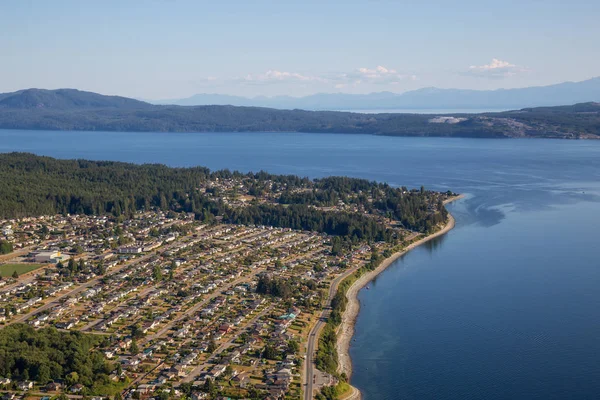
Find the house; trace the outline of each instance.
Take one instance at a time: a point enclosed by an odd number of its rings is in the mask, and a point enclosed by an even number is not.
[[[141,246],[135,245],[133,246],[124,246],[117,249],[118,254],[138,254],[142,253],[143,248]]]
[[[224,333],[222,334],[226,334],[230,332],[231,332],[232,328],[230,324],[226,323],[224,324],[222,324],[219,328],[219,332]]]
[[[224,373],[227,367],[226,365],[222,364],[217,364],[211,371],[212,375],[216,378]]]
[[[233,381],[237,383],[237,385],[241,388],[246,388],[248,384],[250,381],[250,379],[247,372],[241,372],[233,378]]]
[[[59,391],[61,388],[61,384],[56,382],[51,382],[46,385],[46,391],[52,392]]]
[[[21,390],[26,391],[32,389],[33,387],[34,386],[32,381],[23,381],[18,383],[18,389]]]
[[[137,391],[141,394],[146,394],[151,392],[155,390],[155,385],[147,384],[143,384],[138,386]]]
[[[70,392],[73,393],[79,393],[83,390],[84,386],[83,385],[78,383],[78,384],[73,385],[70,389]]]
[[[200,400],[207,399],[208,397],[208,393],[200,392],[193,392],[191,396],[192,400]]]

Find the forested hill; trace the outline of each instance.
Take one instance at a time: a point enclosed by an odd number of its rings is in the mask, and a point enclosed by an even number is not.
[[[67,89],[51,90],[30,89],[12,93],[0,94],[0,129],[78,130],[117,131],[206,132],[256,132],[261,131],[284,132],[353,133],[398,136],[437,136],[494,138],[517,137],[561,138],[600,138],[600,103],[585,103],[569,106],[533,108],[497,113],[437,115],[409,114],[367,114],[325,111],[281,110],[253,107],[215,106],[179,106],[153,105],[132,99]]]
[[[16,92],[0,94],[0,109],[11,109],[30,110],[35,109],[72,111],[73,110],[106,108],[111,109],[147,109],[152,108],[152,105],[138,100],[117,96],[106,96],[91,92],[88,92],[71,89],[46,90],[42,89],[28,89]]]

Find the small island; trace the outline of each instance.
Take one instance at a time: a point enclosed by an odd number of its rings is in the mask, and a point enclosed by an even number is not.
[[[347,350],[358,306],[355,295],[359,289],[400,255],[418,245],[451,229],[454,221],[443,205],[459,197],[454,193],[402,187],[346,177],[311,179],[296,176],[209,170],[205,168],[172,168],[162,165],[138,165],[111,161],[61,160],[22,153],[0,154],[0,311],[0,389],[9,394],[26,393],[38,397],[70,395],[136,399],[182,397],[205,400],[221,396],[258,399],[269,396],[296,399],[315,397],[329,399],[359,395],[348,383],[351,370]],[[328,379],[314,380],[315,368]]]

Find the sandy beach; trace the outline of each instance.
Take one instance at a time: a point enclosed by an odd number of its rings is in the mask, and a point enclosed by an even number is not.
[[[337,349],[339,361],[338,372],[343,373],[350,377],[352,373],[352,365],[349,353],[350,344],[354,333],[354,327],[355,321],[360,309],[360,305],[357,296],[359,291],[400,257],[409,251],[419,246],[428,241],[445,234],[455,227],[455,219],[449,212],[447,224],[440,230],[411,244],[402,250],[385,259],[376,269],[363,275],[351,285],[346,294],[348,301],[346,309],[342,317],[342,321],[338,329]],[[346,400],[353,399],[361,399],[360,391],[353,387],[350,395],[345,397]],[[460,195],[443,202],[446,204],[464,197]]]

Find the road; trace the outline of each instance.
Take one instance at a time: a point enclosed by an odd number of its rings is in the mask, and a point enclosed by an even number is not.
[[[33,316],[38,314],[43,311],[47,310],[56,305],[63,299],[80,293],[85,290],[91,287],[96,286],[103,276],[99,276],[85,283],[78,285],[73,289],[63,294],[53,298],[48,303],[25,314],[18,316],[7,323],[7,325],[24,322]],[[110,272],[111,276],[136,263],[140,263],[149,259],[159,253],[165,251],[174,246],[178,243],[176,242],[167,246],[163,246],[156,250],[138,258],[135,258],[111,269]]]
[[[347,271],[335,278],[330,286],[328,296],[326,303],[327,307],[324,308],[319,317],[319,319],[315,325],[311,330],[308,338],[305,365],[305,371],[304,378],[305,382],[304,397],[305,400],[312,400],[315,383],[314,381],[316,376],[315,372],[316,368],[314,364],[316,351],[318,346],[318,342],[321,331],[325,325],[330,312],[330,304],[337,291],[337,289],[341,281],[352,274],[360,268],[359,266]]]
[[[189,375],[181,383],[193,382],[197,376],[201,374],[214,359],[221,353],[228,348],[232,346],[233,342],[237,339],[239,333],[243,332],[244,330],[255,322],[261,317],[274,308],[272,306],[268,306],[251,319],[236,329],[236,333],[233,333],[229,339],[218,347],[205,361],[193,369]]]
[[[185,311],[179,316],[166,324],[165,326],[155,333],[147,336],[143,343],[147,343],[164,335],[178,322],[187,316],[191,316],[207,304],[213,299],[219,296],[222,296],[222,292],[226,291],[231,288],[245,282],[250,281],[259,273],[265,269],[263,267],[252,272],[252,274],[240,277],[215,289],[212,293],[201,301]]]

